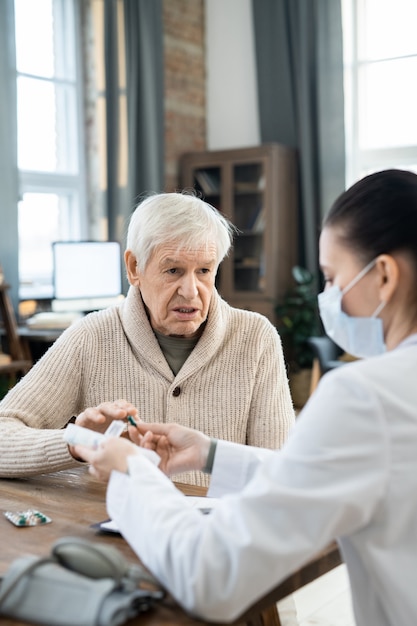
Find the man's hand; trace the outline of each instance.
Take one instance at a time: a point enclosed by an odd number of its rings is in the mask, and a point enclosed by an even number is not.
[[[96,407],[91,407],[86,409],[76,417],[75,424],[80,426],[104,433],[110,423],[114,420],[125,420],[129,414],[138,422],[138,411],[132,404],[122,399],[114,402],[106,402],[102,403]]]
[[[111,437],[101,443],[98,448],[94,449],[89,447],[78,445],[74,447],[75,454],[90,464],[89,472],[97,478],[104,481],[108,480],[112,470],[115,470],[123,473],[127,472],[127,458],[132,455],[137,454],[137,446],[126,439]]]
[[[199,431],[176,424],[164,424],[156,423],[148,424],[138,421],[137,428],[129,427],[129,436],[141,446],[155,451],[162,458],[159,467],[165,474],[170,476],[184,471],[201,470],[205,467],[210,446],[211,439]]]
[[[130,403],[122,399],[114,402],[106,402],[102,403],[96,407],[91,407],[86,409],[78,415],[75,421],[76,425],[96,431],[104,433],[113,420],[125,420],[129,414],[134,418],[135,422],[139,423],[138,413],[137,409]],[[75,451],[73,446],[69,446],[69,450],[73,457],[78,460],[78,456]]]

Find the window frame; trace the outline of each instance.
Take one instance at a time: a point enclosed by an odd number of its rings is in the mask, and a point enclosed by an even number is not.
[[[370,65],[381,61],[400,60],[410,56],[417,57],[417,49],[415,54],[395,57],[389,56],[365,60],[359,58],[359,21],[361,17],[361,6],[367,0],[342,0],[343,19],[344,57],[345,116],[346,156],[346,185],[350,185],[370,172],[390,168],[408,168],[416,170],[417,166],[417,144],[412,146],[402,146],[368,149],[361,148],[359,144],[360,108],[360,68],[366,65]]]
[[[66,115],[62,113],[63,103],[58,100],[56,105],[57,109],[57,134],[71,134],[71,141],[67,143],[67,151],[63,159],[74,164],[72,171],[43,171],[18,168],[19,192],[21,200],[26,193],[54,194],[61,197],[69,203],[69,213],[63,238],[67,240],[79,240],[88,238],[88,227],[86,181],[86,162],[84,150],[85,131],[84,124],[83,69],[82,40],[80,27],[81,21],[79,0],[53,0],[55,26],[54,33],[54,50],[59,53],[56,58],[59,64],[63,57],[69,58],[73,66],[73,84],[75,92],[75,105],[71,115],[74,119],[70,125]],[[36,275],[33,276],[34,284],[32,290],[20,284],[22,280],[19,270],[19,299],[34,298],[44,298],[44,286],[39,290],[36,285]],[[68,81],[59,76],[60,75],[46,79],[56,85],[65,85]],[[74,28],[73,37],[62,37],[62,30],[68,28],[70,23]],[[20,76],[33,76],[16,69],[16,84]],[[65,53],[58,47],[62,44],[68,46],[68,39],[71,43]],[[68,20],[68,11],[72,11],[73,17]],[[52,266],[51,268],[51,290],[52,288]],[[16,123],[19,125],[19,116]],[[44,79],[35,75],[36,78]]]

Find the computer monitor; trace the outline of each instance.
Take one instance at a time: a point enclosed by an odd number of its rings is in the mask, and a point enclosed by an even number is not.
[[[86,312],[104,308],[113,304],[122,299],[121,249],[119,242],[109,241],[58,241],[53,243],[53,283],[54,297],[52,304],[52,311],[77,311]]]

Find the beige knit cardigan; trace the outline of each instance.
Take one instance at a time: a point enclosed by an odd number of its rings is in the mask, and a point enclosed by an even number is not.
[[[213,437],[262,447],[279,448],[286,439],[294,417],[280,339],[276,330],[265,317],[255,313],[232,308],[215,292],[211,302],[206,327],[196,346],[176,376],[171,371],[150,326],[138,289],[132,286],[124,303],[99,312],[91,313],[67,329],[40,360],[0,403],[0,477],[15,477],[49,472],[77,466],[62,438],[62,429],[71,417],[102,402],[125,399],[136,406],[143,421],[175,422],[198,429]],[[198,472],[176,476],[175,479],[207,486],[208,477]]]

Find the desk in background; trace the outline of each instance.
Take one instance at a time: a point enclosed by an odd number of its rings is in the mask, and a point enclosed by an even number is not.
[[[29,341],[35,341],[47,343],[52,344],[62,333],[64,329],[33,329],[26,326],[18,326],[18,332],[20,337]]]
[[[0,576],[4,575],[12,561],[23,554],[32,554],[40,556],[49,554],[52,544],[61,537],[68,536],[80,537],[91,541],[108,543],[118,548],[127,559],[135,563],[138,558],[120,535],[100,534],[90,526],[107,518],[105,503],[106,486],[93,478],[84,467],[22,479],[0,479],[0,535],[1,539],[0,562]],[[258,602],[235,623],[256,626],[280,626],[276,602],[342,563],[336,543],[332,545],[283,582]],[[128,622],[133,626],[196,626],[204,623],[193,618],[185,612],[172,600]],[[52,519],[52,523],[37,527],[19,528],[12,525],[3,515],[6,510],[17,511],[37,508]],[[180,485],[181,490],[188,495],[205,495],[203,488]],[[24,623],[3,618],[1,622],[2,626],[28,626]]]
[[[18,330],[18,334],[21,339],[23,349],[27,358],[29,358],[34,363],[39,359],[62,333],[63,329],[32,329],[27,326],[19,325]],[[0,336],[2,339],[5,335],[4,328],[0,328]]]

